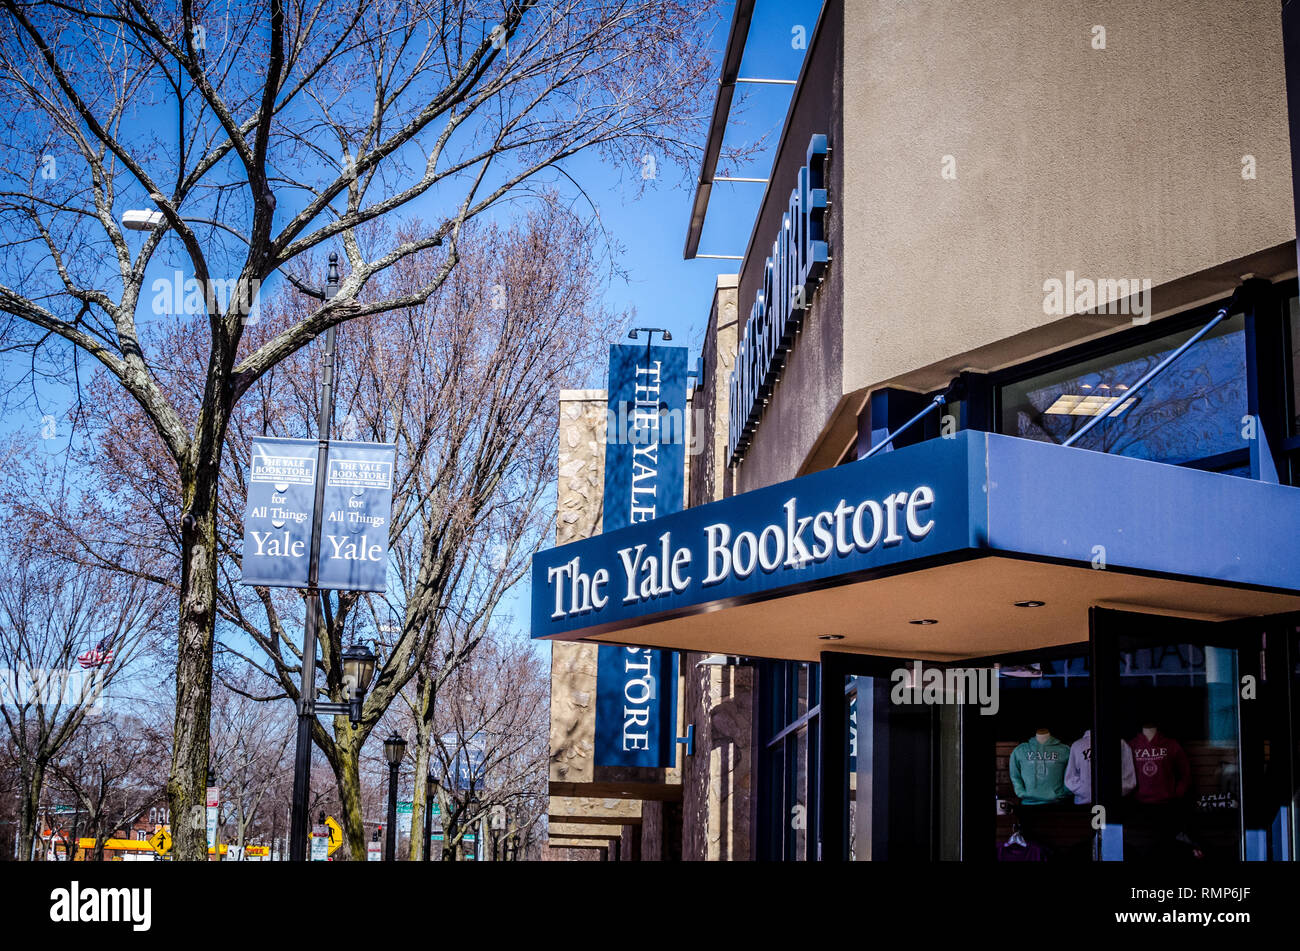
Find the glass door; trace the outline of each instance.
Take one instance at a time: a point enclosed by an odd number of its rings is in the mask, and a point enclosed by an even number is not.
[[[945,671],[943,663],[901,658],[828,652],[821,655],[822,695],[820,744],[823,751],[820,808],[823,858],[832,861],[927,861],[960,858],[960,742],[962,698],[927,675]]]
[[[1100,830],[1100,858],[1109,860],[1225,863],[1268,858],[1276,849],[1270,843],[1276,784],[1267,779],[1269,749],[1289,761],[1289,741],[1280,747],[1269,741],[1291,731],[1270,709],[1280,692],[1291,692],[1283,677],[1266,678],[1265,651],[1269,619],[1213,622],[1095,608],[1092,612],[1093,734],[1095,749],[1115,749],[1119,755],[1093,758],[1094,826]]]

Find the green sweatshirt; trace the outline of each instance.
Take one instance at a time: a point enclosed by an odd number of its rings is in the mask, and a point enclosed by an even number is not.
[[[1046,743],[1040,743],[1035,736],[1015,748],[1011,755],[1009,765],[1010,777],[1015,794],[1026,804],[1042,804],[1056,801],[1068,795],[1064,782],[1070,751],[1069,747],[1054,736],[1049,736]]]

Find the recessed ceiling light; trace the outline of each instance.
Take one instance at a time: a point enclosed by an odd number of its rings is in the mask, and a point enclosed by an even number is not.
[[[844,635],[834,634],[822,634],[817,636],[819,640],[835,641],[844,639]]]
[[[1024,600],[1020,601],[1014,602],[1014,606],[1024,608],[1035,608],[1044,606],[1045,602],[1038,600]]]
[[[911,620],[908,623],[915,625],[933,625],[938,623],[937,619],[923,618]]]
[[[1043,413],[1050,415],[1095,416],[1104,414],[1114,417],[1118,416],[1137,402],[1137,397],[1124,398],[1109,396],[1062,394]],[[1102,388],[1110,389],[1103,384]]]

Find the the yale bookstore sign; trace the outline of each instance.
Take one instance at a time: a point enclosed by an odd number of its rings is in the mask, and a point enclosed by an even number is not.
[[[1282,592],[1300,591],[1300,492],[1295,488],[994,434],[965,431],[826,470],[538,553],[532,563],[532,636],[569,639],[624,636],[635,643],[637,627],[961,559],[993,556],[1022,558],[1096,569],[1102,555],[1106,571],[1205,581]],[[789,631],[791,638],[818,632],[816,613],[809,611],[808,631]],[[645,639],[679,644],[666,628]],[[1116,491],[1116,486],[1141,486],[1141,491]],[[1068,484],[1069,493],[1043,489]]]
[[[609,377],[609,426],[606,436],[603,531],[607,533],[679,512],[683,506],[685,457],[686,348],[615,345],[610,348]],[[595,762],[598,766],[661,767],[673,764],[675,757],[675,652],[628,646],[602,645],[599,649],[596,693]]]
[[[762,284],[751,307],[729,383],[730,413],[728,459],[733,464],[742,459],[778,376],[830,255],[824,231],[824,215],[828,204],[825,176],[827,136],[818,133],[811,138],[805,167],[801,168],[778,234],[773,241],[771,255],[766,261]]]
[[[953,440],[938,440],[879,456],[867,463],[842,466],[538,553],[533,564],[533,636],[546,637],[599,634],[631,625],[770,596],[782,591],[833,583],[916,559],[951,553],[973,547],[967,439],[965,434]]]

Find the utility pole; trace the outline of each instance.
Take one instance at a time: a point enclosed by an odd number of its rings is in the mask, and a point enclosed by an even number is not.
[[[315,714],[315,670],[322,593],[317,589],[325,486],[324,474],[328,463],[328,448],[335,402],[333,381],[335,357],[336,327],[332,325],[326,330],[322,360],[322,387],[318,426],[318,455],[315,487],[313,532],[310,551],[306,621],[302,654],[302,667],[296,743],[290,850],[290,861],[306,861],[309,829],[308,800],[310,784],[311,730]],[[337,295],[339,283],[336,253],[331,253],[325,295],[326,303]]]

